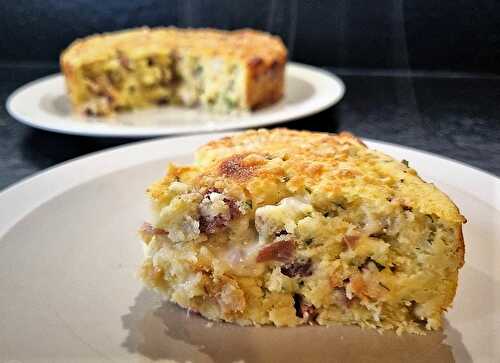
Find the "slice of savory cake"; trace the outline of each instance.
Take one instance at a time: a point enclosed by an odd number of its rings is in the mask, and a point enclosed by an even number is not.
[[[148,191],[154,206],[155,221],[144,224],[140,231],[144,244],[146,257],[139,274],[145,283],[176,303],[197,312],[210,319],[234,322],[242,325],[269,324],[288,326],[315,322],[324,325],[339,323],[417,333],[441,328],[442,314],[451,304],[457,287],[458,271],[464,261],[464,245],[461,228],[465,220],[451,200],[432,184],[424,182],[407,164],[368,148],[358,139],[347,133],[337,135],[276,129],[249,131],[208,143],[197,152],[195,164],[186,166],[169,165],[165,178],[150,187]]]
[[[109,115],[116,112],[155,105],[174,104],[189,106],[200,105],[215,112],[226,113],[236,110],[252,110],[278,101],[283,96],[284,74],[287,52],[281,40],[266,33],[248,29],[233,31],[225,31],[209,29],[142,28],[97,35],[75,41],[62,53],[60,62],[73,107],[80,113],[99,116]]]

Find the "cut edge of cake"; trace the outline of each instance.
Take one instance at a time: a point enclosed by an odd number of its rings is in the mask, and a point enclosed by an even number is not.
[[[458,283],[458,270],[463,266],[465,249],[461,226],[465,219],[448,197],[434,186],[421,180],[412,168],[384,154],[368,149],[351,134],[334,135],[278,129],[249,131],[209,143],[198,151],[195,164],[187,166],[170,165],[165,178],[151,186],[148,192],[153,202],[156,221],[141,228],[146,258],[139,274],[145,283],[179,305],[199,312],[208,319],[229,321],[244,325],[261,325],[292,326],[315,323],[323,325],[347,324],[421,334],[442,327],[442,314],[452,303]]]
[[[141,28],[90,36],[73,42],[61,55],[60,62],[73,108],[79,113],[97,116],[107,116],[126,110],[169,104],[183,105],[190,107],[198,105],[218,113],[242,112],[257,109],[276,102],[283,97],[287,51],[281,40],[266,33],[248,29],[229,31],[209,29],[181,29],[170,27],[166,28]]]

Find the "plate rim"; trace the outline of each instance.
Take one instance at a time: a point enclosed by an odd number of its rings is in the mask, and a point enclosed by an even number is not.
[[[166,149],[170,159],[188,152],[192,153],[200,146],[211,140],[237,133],[233,132],[225,132],[152,139],[154,140],[142,140],[97,151],[62,162],[43,170],[39,171],[12,184],[0,191],[0,239],[20,220],[27,214],[49,200],[77,186],[104,175],[144,163],[167,158]],[[378,145],[399,149],[414,155],[432,159],[436,162],[444,163],[454,170],[465,171],[473,174],[475,180],[479,179],[493,186],[495,195],[489,198],[482,196],[483,190],[468,190],[454,184],[449,184],[471,195],[495,209],[500,211],[500,178],[492,174],[457,160],[414,148],[387,142],[363,138],[371,149],[377,149]],[[65,183],[53,182],[64,176]],[[19,194],[24,196],[19,203]],[[386,150],[380,150],[392,157]],[[38,193],[41,188],[44,194]],[[70,171],[79,171],[71,174]]]
[[[240,125],[231,126],[225,123],[220,127],[216,126],[211,129],[197,129],[193,128],[183,129],[168,127],[148,127],[134,126],[120,127],[115,130],[109,129],[100,129],[86,125],[78,127],[72,127],[72,125],[68,128],[56,126],[52,127],[45,122],[33,121],[33,118],[27,117],[16,107],[15,103],[22,93],[46,83],[60,79],[64,80],[62,73],[56,72],[31,81],[15,89],[7,98],[5,105],[8,114],[16,121],[33,128],[62,134],[92,137],[115,138],[145,138],[172,135],[172,136],[213,133],[274,125],[314,115],[331,107],[341,101],[345,94],[346,90],[345,84],[339,76],[325,69],[306,64],[294,62],[287,62],[287,68],[296,76],[302,72],[312,72],[329,82],[333,82],[336,86],[337,92],[333,93],[328,92],[323,93],[323,97],[330,95],[322,103],[309,107],[303,111],[299,109],[291,113],[287,112],[276,119],[256,121],[250,120]],[[312,96],[308,101],[319,96]],[[281,110],[276,112],[285,112]],[[272,112],[269,117],[273,116]]]

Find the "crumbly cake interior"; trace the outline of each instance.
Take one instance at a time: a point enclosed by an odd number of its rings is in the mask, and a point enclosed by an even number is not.
[[[226,113],[236,109],[245,108],[244,87],[243,77],[245,71],[238,62],[226,60],[192,56],[181,51],[160,54],[150,54],[146,57],[130,58],[118,52],[115,58],[82,66],[83,77],[92,97],[87,101],[85,112],[92,115],[109,114],[115,109],[119,111],[141,108],[151,105],[158,105],[175,104],[189,106],[202,105],[215,111]]]
[[[463,263],[463,240],[460,225],[465,221],[451,201],[431,184],[423,182],[410,167],[383,154],[366,148],[352,136],[278,130],[270,131],[258,130],[208,144],[198,152],[196,162],[188,166],[170,165],[164,179],[152,185],[149,191],[154,207],[155,220],[142,226],[140,233],[144,242],[146,257],[140,272],[143,280],[170,300],[214,320],[223,320],[245,325],[273,324],[279,326],[292,326],[315,323],[325,325],[340,323],[419,334],[442,327],[442,314],[452,302],[457,286],[458,271]]]

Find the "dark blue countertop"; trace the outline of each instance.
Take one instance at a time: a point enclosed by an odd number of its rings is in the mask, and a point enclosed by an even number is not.
[[[339,104],[314,116],[280,125],[288,128],[333,132],[347,130],[359,136],[414,147],[458,160],[500,176],[500,114],[498,104],[500,100],[500,77],[463,74],[384,72],[368,72],[330,69],[340,76],[346,84],[347,94]],[[0,68],[0,189],[36,172],[62,162],[91,152],[134,141],[129,139],[108,139],[71,136],[32,129],[13,120],[5,110],[5,101],[10,93],[23,84],[35,79],[58,71],[57,66],[49,64],[21,64],[15,65],[3,64]]]

